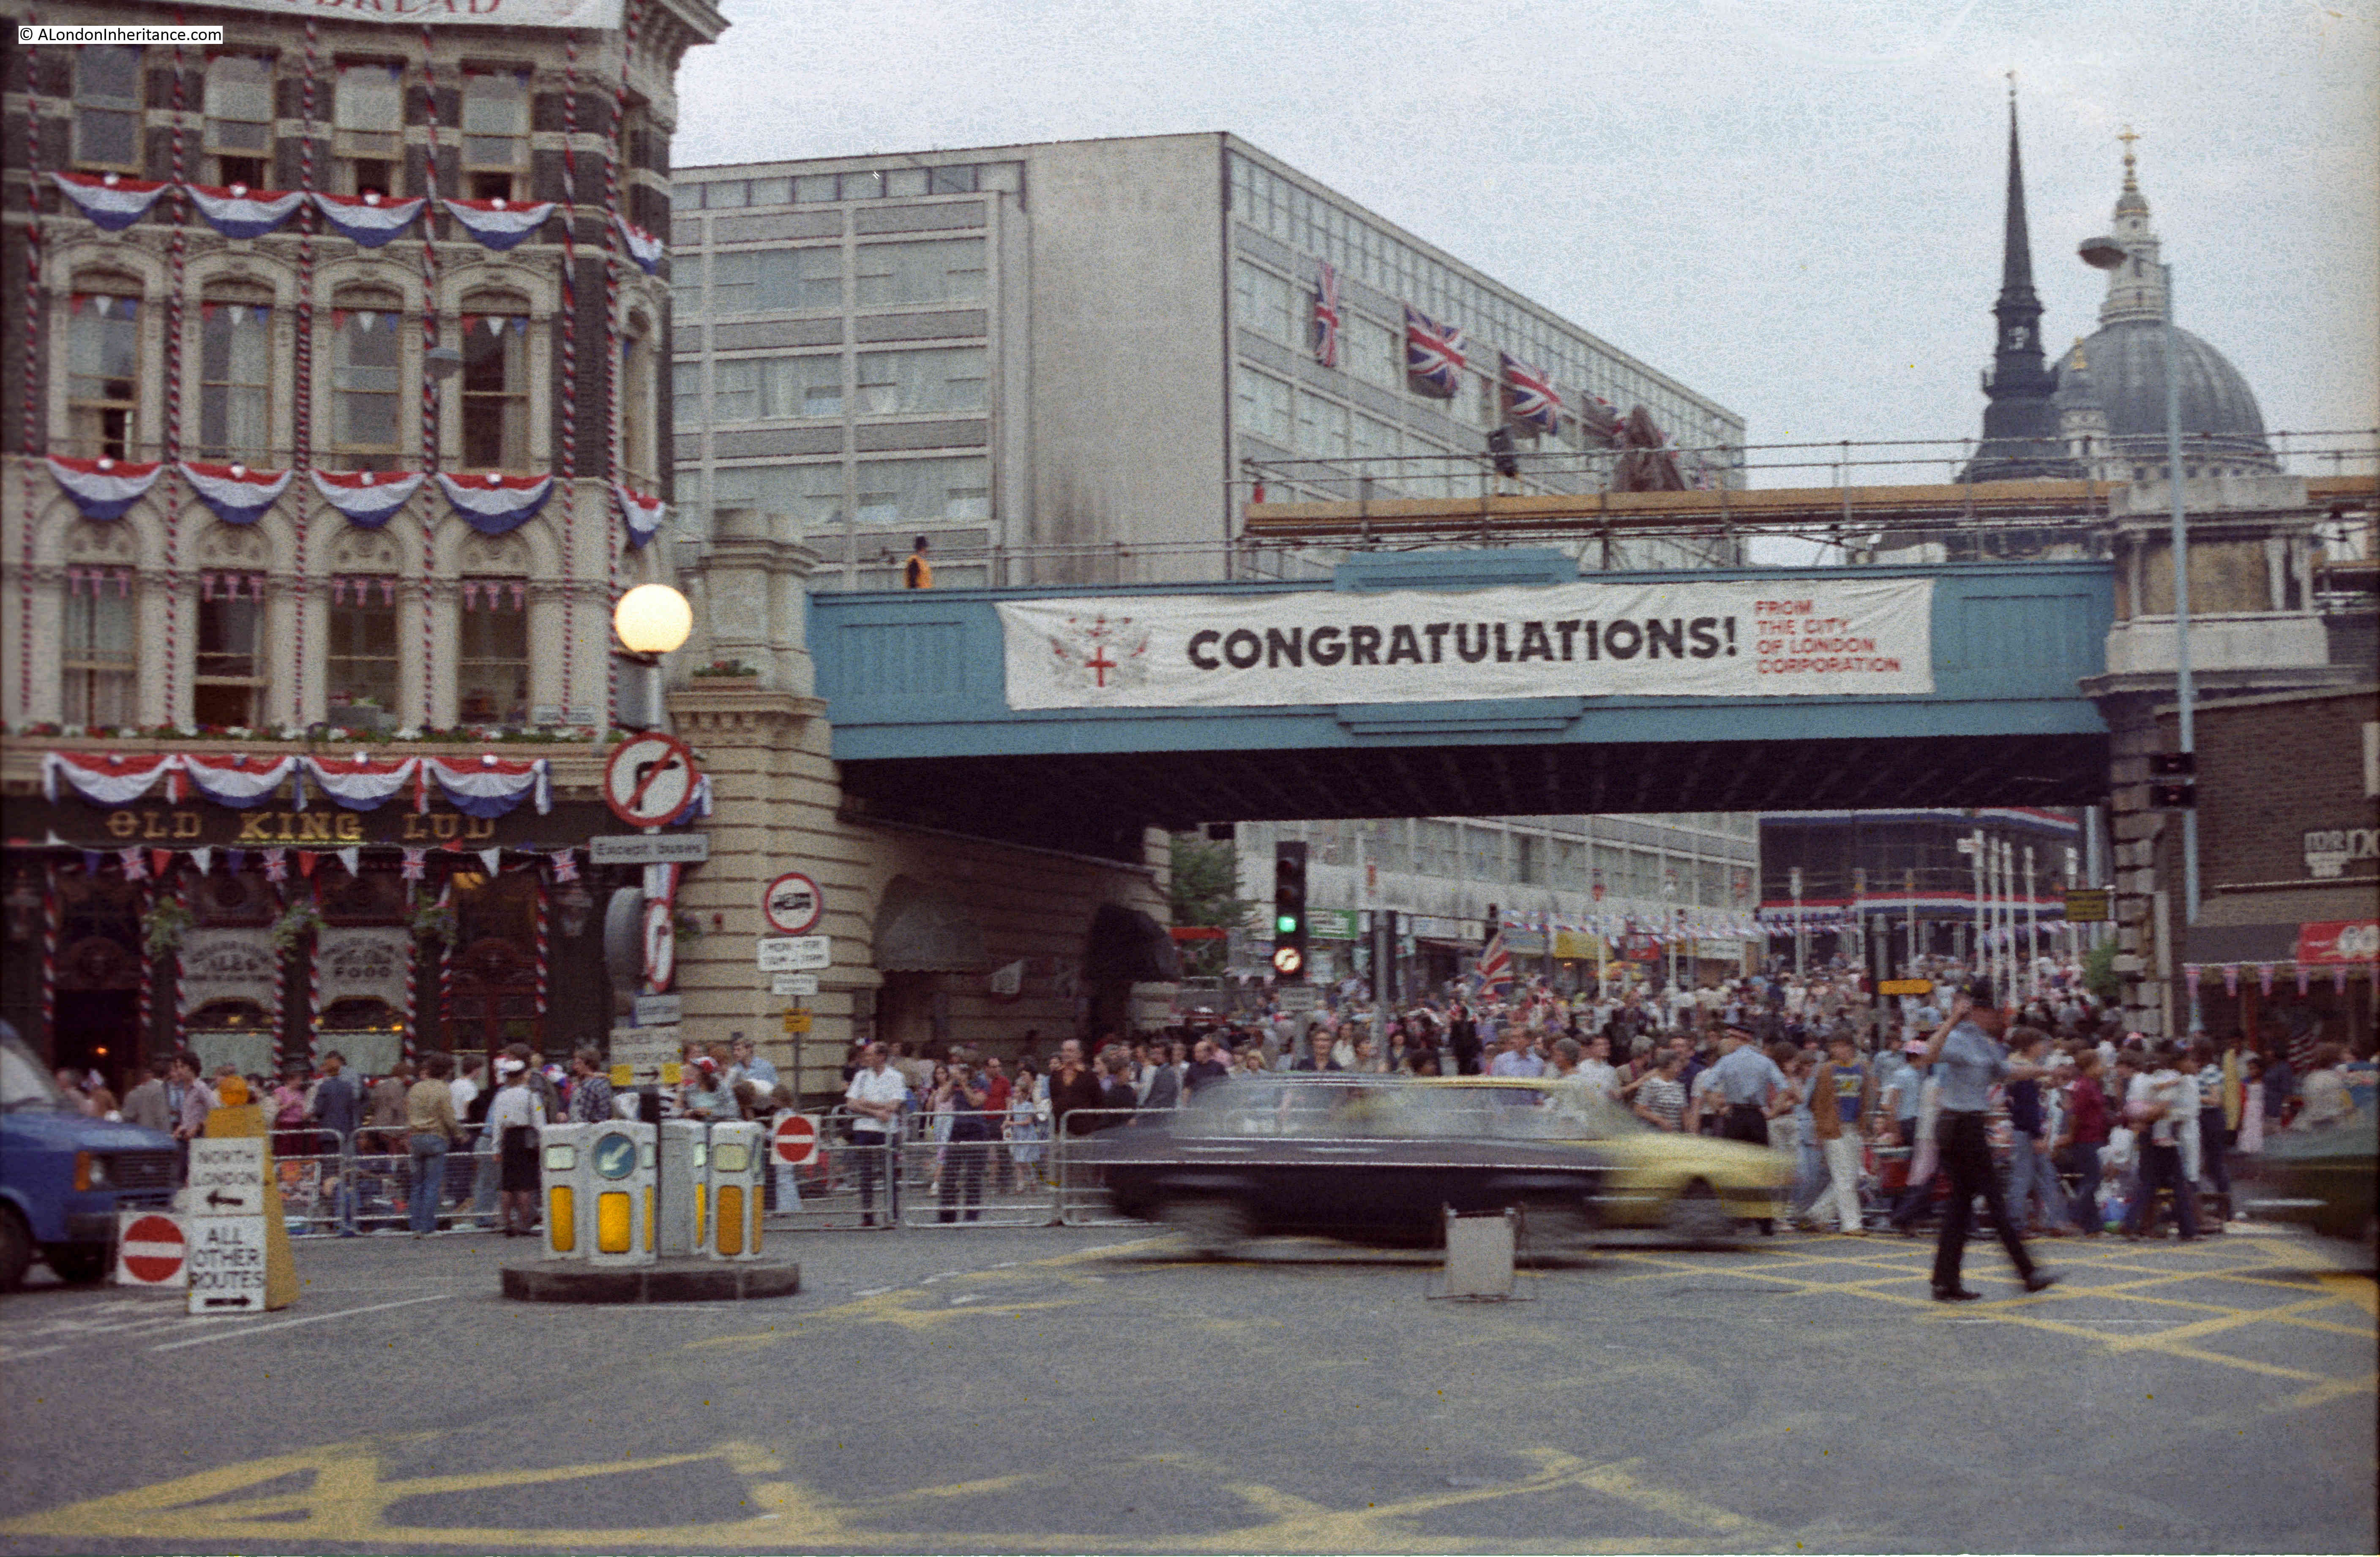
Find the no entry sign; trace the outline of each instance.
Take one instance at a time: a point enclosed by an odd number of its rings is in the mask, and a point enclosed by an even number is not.
[[[772,1132],[772,1147],[777,1159],[787,1165],[799,1166],[812,1162],[818,1153],[818,1123],[815,1116],[805,1114],[789,1114],[778,1119]]]
[[[119,1212],[118,1257],[115,1281],[120,1285],[181,1287],[187,1281],[187,1243],[183,1228],[175,1217],[156,1212]]]

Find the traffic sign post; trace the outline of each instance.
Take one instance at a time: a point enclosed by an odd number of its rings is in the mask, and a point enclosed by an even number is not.
[[[611,1080],[615,1089],[653,1082],[674,1087],[682,1078],[680,1063],[684,1046],[680,1028],[674,1027],[613,1028],[610,1038]]]
[[[117,1260],[114,1279],[117,1285],[182,1289],[188,1285],[188,1239],[183,1222],[170,1213],[142,1210],[118,1212]]]
[[[815,997],[820,991],[820,982],[816,975],[811,973],[779,973],[772,976],[771,982],[771,992],[773,996],[797,998]]]
[[[604,776],[604,800],[614,814],[630,826],[659,827],[677,821],[695,802],[701,776],[690,751],[674,737],[657,732],[646,732],[622,742],[607,760]]]
[[[803,1113],[787,1113],[778,1117],[771,1133],[771,1148],[775,1160],[783,1165],[795,1167],[806,1165],[817,1159],[819,1146],[819,1122],[816,1115]]]
[[[231,1313],[261,1313],[267,1309],[267,1248],[266,1220],[261,1216],[204,1215],[191,1219],[188,1258],[188,1313],[200,1316]]]
[[[832,966],[831,937],[812,935],[795,937],[763,938],[757,943],[758,970],[764,972],[795,972],[822,970]]]
[[[823,896],[816,882],[804,872],[789,871],[771,881],[762,892],[762,912],[770,927],[784,936],[808,936],[823,916]]]

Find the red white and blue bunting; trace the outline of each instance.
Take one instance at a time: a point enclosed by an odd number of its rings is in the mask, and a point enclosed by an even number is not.
[[[170,778],[181,769],[178,756],[161,753],[71,753],[52,751],[42,758],[43,795],[53,804],[58,799],[58,783],[61,778],[88,802],[105,806],[122,806],[148,792],[161,776]]]
[[[169,184],[125,177],[117,174],[93,175],[56,172],[50,176],[59,189],[88,219],[105,232],[118,232],[136,223],[155,204]]]
[[[353,197],[317,193],[312,197],[334,232],[366,249],[379,249],[401,235],[421,212],[427,201],[424,196],[396,201],[373,192]]]
[[[263,236],[284,225],[307,199],[302,191],[253,190],[237,184],[226,187],[186,186],[187,191],[202,218],[218,232],[232,238],[252,238]]]
[[[417,785],[417,809],[426,809],[426,797],[419,793],[419,759],[411,758],[382,760],[359,752],[349,758],[325,760],[310,756],[303,759],[300,772],[341,806],[354,811],[374,811],[403,790],[409,783]]]
[[[613,221],[631,259],[648,275],[655,274],[665,253],[665,246],[660,237],[626,221],[624,217],[614,216]]]
[[[494,251],[509,250],[533,236],[555,208],[555,201],[521,205],[501,199],[483,201],[445,198],[440,201],[449,214],[479,243]]]
[[[667,515],[667,505],[662,498],[637,493],[615,480],[613,489],[622,509],[631,548],[641,548],[652,539]]]
[[[52,476],[87,520],[109,521],[120,518],[155,484],[164,468],[163,462],[122,462],[103,456],[94,459],[79,459],[52,456],[45,458]]]
[[[225,523],[237,526],[253,525],[274,505],[294,478],[295,471],[256,471],[237,463],[224,465],[183,460],[177,467],[201,501]]]
[[[456,513],[478,532],[492,537],[506,534],[536,516],[552,494],[553,476],[515,477],[491,472],[458,478],[441,473],[436,478]]]
[[[538,812],[543,815],[551,810],[550,766],[546,759],[504,760],[485,753],[475,760],[432,757],[421,758],[423,767],[455,809],[483,819],[504,816],[533,793]]]
[[[427,478],[424,472],[416,471],[337,473],[316,470],[310,473],[317,490],[326,503],[342,514],[350,523],[366,529],[379,529],[402,510]]]
[[[296,757],[257,758],[244,753],[219,755],[191,753],[179,758],[183,770],[200,794],[217,804],[233,809],[251,809],[269,800],[292,775],[298,760]]]

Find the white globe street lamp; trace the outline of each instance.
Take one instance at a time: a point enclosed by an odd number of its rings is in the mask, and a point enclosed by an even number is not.
[[[682,647],[691,633],[692,611],[685,596],[670,585],[654,583],[638,586],[621,596],[614,612],[614,632],[628,656],[648,668],[649,688],[648,728],[661,728],[665,723],[661,679],[661,657]]]

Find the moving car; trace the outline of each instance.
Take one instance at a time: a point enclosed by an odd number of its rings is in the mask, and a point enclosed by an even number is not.
[[[17,1290],[38,1250],[59,1279],[71,1283],[97,1281],[108,1273],[119,1209],[167,1206],[172,1200],[176,1148],[171,1137],[139,1126],[87,1117],[65,1097],[39,1059],[10,1028],[0,1023],[0,1292]]]
[[[2241,1209],[2254,1218],[2302,1224],[2322,1236],[2360,1241],[2366,1259],[2380,1255],[2380,1217],[2375,1217],[2375,1164],[2380,1162],[2380,1116],[2367,1107],[2341,1123],[2316,1129],[2280,1131],[2266,1137],[2261,1154],[2231,1157],[2234,1173],[2249,1180],[2236,1190]]]
[[[1795,1164],[1790,1154],[1741,1142],[1658,1130],[1621,1105],[1582,1094],[1556,1078],[1463,1077],[1425,1079],[1420,1085],[1494,1102],[1489,1106],[1542,1108],[1562,1124],[1547,1125],[1551,1137],[1591,1145],[1610,1168],[1598,1210],[1606,1227],[1658,1230],[1683,1243],[1706,1244],[1730,1240],[1741,1222],[1758,1219],[1787,1220]]]
[[[1407,1078],[1266,1075],[1231,1077],[1202,1089],[1182,1109],[1069,1144],[1068,1171],[1101,1177],[1117,1210],[1181,1228],[1202,1253],[1224,1254],[1248,1237],[1269,1234],[1315,1235],[1366,1243],[1430,1244],[1443,1239],[1445,1213],[1483,1213],[1518,1207],[1523,1214],[1522,1252],[1536,1258],[1577,1248],[1593,1234],[1606,1168],[1598,1150],[1548,1137],[1551,1111],[1481,1110],[1457,1096]]]

